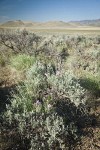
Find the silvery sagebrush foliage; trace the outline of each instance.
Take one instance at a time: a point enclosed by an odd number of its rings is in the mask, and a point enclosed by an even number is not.
[[[84,90],[80,85],[73,75],[73,73],[71,72],[64,72],[60,73],[60,71],[56,73],[58,74],[56,75],[52,75],[48,77],[48,82],[51,84],[53,89],[59,93],[57,94],[63,94],[71,100],[71,102],[75,103],[76,107],[77,106],[82,102],[83,103],[85,103],[85,99],[86,100],[84,96],[85,91]]]
[[[62,36],[64,37],[56,36],[49,36],[42,39],[41,44],[37,48],[38,54],[36,58],[38,60],[32,62],[29,66],[25,72],[25,76],[26,78],[24,82],[17,86],[17,93],[12,93],[11,105],[7,105],[7,111],[5,115],[11,125],[14,124],[22,136],[30,140],[30,146],[31,144],[30,150],[46,149],[46,150],[58,148],[59,146],[62,150],[66,150],[68,140],[71,142],[72,139],[76,140],[78,137],[78,128],[77,124],[82,121],[82,117],[85,118],[86,114],[88,117],[88,112],[87,112],[85,103],[87,100],[86,90],[80,85],[80,81],[76,78],[75,73],[73,68],[62,67],[65,62],[67,65],[67,59],[64,59],[61,57],[64,52],[69,52],[69,57],[70,55],[68,66],[70,61],[74,62],[76,66],[81,66],[79,69],[80,72],[80,68],[87,72],[88,67],[91,72],[95,71],[95,75],[98,75],[97,63],[99,56],[99,46],[96,45],[99,39],[98,38],[96,42],[93,38],[87,38],[83,36]],[[95,82],[93,78],[92,72],[89,77],[91,81]],[[85,86],[90,82],[85,80]],[[58,67],[61,61],[63,59],[62,63],[60,67]],[[78,67],[74,67],[76,72]],[[58,104],[62,101],[63,105]],[[91,47],[94,43],[94,47],[92,49]],[[97,76],[95,77],[98,81]]]
[[[58,115],[55,108],[54,104],[56,103],[55,100],[59,99],[61,95],[69,98],[71,102],[72,103],[73,103],[78,107],[80,103],[85,103],[84,94],[85,91],[83,89],[75,78],[71,72],[66,71],[66,72],[63,70],[54,72],[52,68],[53,67],[49,65],[46,69],[45,65],[40,62],[37,62],[33,64],[33,65],[26,74],[27,79],[26,80],[26,81],[17,87],[17,93],[13,93],[13,97],[11,101],[11,105],[7,105],[7,111],[5,115],[8,120],[10,124],[16,124],[17,127],[22,136],[24,136],[28,139],[29,139],[31,143],[31,147],[30,150],[32,150],[36,149],[36,150],[44,148],[50,150],[48,149],[53,149],[54,147],[58,147],[64,149],[66,146],[66,142],[64,142],[67,137],[72,135],[76,140],[77,136],[77,128],[74,124],[72,120],[68,125],[64,123],[63,117]]]

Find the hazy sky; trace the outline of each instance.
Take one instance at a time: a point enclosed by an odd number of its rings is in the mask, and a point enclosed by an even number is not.
[[[0,0],[0,22],[2,22],[10,20],[17,20],[21,19],[22,20],[37,21],[41,21],[58,20],[66,21],[79,20],[92,19],[96,19],[100,18],[100,0]]]

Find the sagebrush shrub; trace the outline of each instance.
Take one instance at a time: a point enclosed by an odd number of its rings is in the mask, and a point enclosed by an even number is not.
[[[69,105],[65,105],[67,110],[69,108],[67,108],[72,102],[72,108],[75,107],[75,110],[81,103],[85,103],[84,95],[84,91],[75,78],[71,73],[62,71],[62,72],[57,73],[59,72],[53,73],[55,72],[48,72],[51,70],[49,67],[53,68],[51,67],[53,66],[49,66],[46,68],[42,63],[36,62],[29,70],[26,75],[27,77],[26,81],[21,85],[17,87],[17,93],[16,93],[12,95],[13,97],[11,101],[11,105],[7,105],[7,111],[5,115],[8,119],[10,124],[18,123],[16,125],[21,135],[25,136],[30,140],[31,144],[31,150],[34,149],[38,149],[42,148],[47,149],[52,149],[56,147],[63,148],[67,147],[66,146],[68,141],[66,142],[65,142],[68,137],[74,137],[74,141],[78,137],[77,132],[77,127],[74,122],[74,120],[70,121],[67,121],[71,116],[68,117],[65,110],[62,112],[62,110],[58,104],[59,100],[63,101],[64,97],[66,99],[65,103]],[[60,116],[61,115],[57,112],[61,112],[60,111],[64,114]],[[73,115],[74,119],[75,119],[76,114]],[[67,102],[67,99],[69,99],[69,102]],[[74,110],[73,113],[75,113]]]
[[[90,120],[86,104],[88,96],[86,90],[94,92],[100,89],[99,84],[99,45],[97,45],[99,42],[99,38],[82,36],[77,35],[75,36],[71,36],[66,35],[60,36],[45,36],[41,38],[24,30],[23,32],[19,32],[7,34],[1,34],[0,40],[6,42],[4,45],[7,46],[18,54],[11,57],[9,65],[14,68],[18,71],[18,73],[22,72],[25,76],[24,80],[19,83],[16,87],[16,91],[11,94],[10,104],[7,105],[7,110],[4,115],[4,118],[11,128],[12,129],[14,128],[20,134],[22,142],[25,146],[24,140],[28,140],[29,146],[27,147],[31,150],[35,150],[42,149],[46,150],[63,149],[61,150],[73,149],[74,143],[80,140],[81,128],[86,127],[86,123]],[[90,76],[87,78],[87,72],[90,71]],[[13,41],[12,45],[9,44]]]

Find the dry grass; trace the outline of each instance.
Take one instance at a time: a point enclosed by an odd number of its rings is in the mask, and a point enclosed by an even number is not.
[[[75,34],[82,35],[80,34],[84,35],[82,34],[87,35],[87,34],[90,35],[100,35],[100,27],[83,27],[69,28],[47,28],[49,27],[44,28],[40,28],[26,27],[19,27],[21,28],[17,27],[0,27],[0,28],[5,29],[20,30],[26,29],[27,30],[31,32],[45,34]]]

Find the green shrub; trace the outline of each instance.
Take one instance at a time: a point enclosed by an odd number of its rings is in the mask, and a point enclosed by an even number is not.
[[[11,67],[12,67],[19,71],[27,71],[25,70],[29,69],[29,67],[33,65],[35,61],[35,58],[32,56],[31,56],[24,54],[19,54],[17,55],[12,57],[10,61],[10,63]]]
[[[100,90],[100,77],[98,76],[90,75],[86,75],[86,78],[84,78],[80,79],[80,82],[81,86],[82,86],[86,89],[93,92],[99,92]]]

